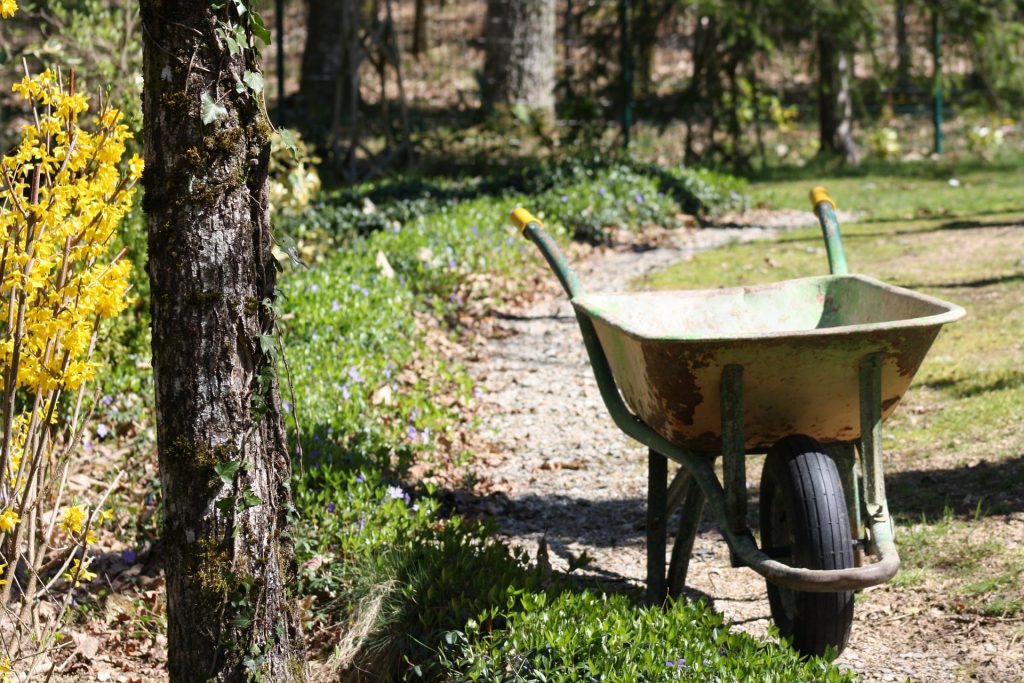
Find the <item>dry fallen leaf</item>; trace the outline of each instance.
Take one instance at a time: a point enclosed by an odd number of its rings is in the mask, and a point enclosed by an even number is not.
[[[392,279],[395,277],[395,273],[386,256],[383,251],[378,250],[376,257],[376,265],[382,276],[387,279]]]
[[[393,397],[393,392],[390,385],[385,384],[372,393],[371,398],[371,403],[375,406],[382,404],[386,406],[391,405]]]

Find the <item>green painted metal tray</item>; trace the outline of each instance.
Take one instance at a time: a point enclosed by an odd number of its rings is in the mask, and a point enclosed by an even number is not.
[[[825,443],[854,441],[860,437],[858,367],[867,354],[882,353],[882,415],[889,416],[906,390],[942,325],[963,317],[962,307],[860,275],[835,275],[791,280],[759,286],[698,290],[584,294],[571,299],[576,311],[592,320],[620,392],[632,411],[667,440],[686,449],[719,452],[721,448],[721,380],[723,367],[734,364],[743,366],[744,435],[747,450],[764,450],[786,435],[802,432]]]

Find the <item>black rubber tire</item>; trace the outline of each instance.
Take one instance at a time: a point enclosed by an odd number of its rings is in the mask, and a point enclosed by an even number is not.
[[[814,569],[846,569],[854,566],[853,548],[842,486],[835,464],[816,440],[801,434],[782,438],[768,451],[764,464],[760,489],[760,523],[763,548],[775,551],[777,560],[789,565]],[[789,639],[794,649],[805,655],[824,655],[830,646],[840,653],[847,644],[853,620],[854,602],[853,592],[827,593],[800,592],[782,588],[768,582],[767,587],[772,616],[782,636]]]

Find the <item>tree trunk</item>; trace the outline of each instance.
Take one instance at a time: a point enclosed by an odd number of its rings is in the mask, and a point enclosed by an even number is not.
[[[484,71],[484,101],[486,106],[503,105],[522,105],[553,118],[554,112],[555,60],[555,0],[487,0],[486,55]]]
[[[351,106],[354,91],[358,99],[358,74],[350,67],[359,59],[352,54],[352,33],[358,30],[359,0],[308,0],[307,34],[302,61],[300,91],[308,131],[315,141],[322,144],[326,139],[334,121],[345,116]]]
[[[427,51],[428,47],[431,9],[430,4],[431,0],[415,0],[415,9],[413,39],[411,50],[413,55],[420,55]]]
[[[292,512],[289,487],[290,466],[273,358],[275,267],[271,256],[267,190],[270,130],[258,95],[235,86],[260,70],[253,49],[231,55],[219,31],[249,20],[236,14],[235,2],[219,6],[182,0],[141,0],[144,27],[145,209],[148,219],[153,346],[160,473],[164,506],[163,546],[166,557],[169,673],[171,681],[304,681],[306,677],[300,624],[286,597],[294,572],[292,546],[282,533]]]
[[[841,155],[846,162],[852,165],[859,165],[860,157],[853,135],[853,115],[851,85],[851,75],[852,65],[848,54],[836,48],[832,41],[827,38],[819,37],[818,42],[819,72],[819,153]]]

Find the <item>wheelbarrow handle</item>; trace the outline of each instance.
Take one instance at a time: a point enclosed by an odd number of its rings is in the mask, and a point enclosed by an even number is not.
[[[828,194],[825,188],[821,186],[815,186],[810,192],[810,197],[812,208],[819,220],[825,241],[830,270],[833,275],[847,275],[849,271],[843,247],[839,224],[835,214],[836,206],[834,201]]]
[[[510,220],[513,225],[522,232],[523,236],[535,243],[558,279],[567,295],[571,299],[583,293],[583,288],[578,278],[569,265],[568,261],[556,242],[544,229],[544,224],[525,208],[517,208],[511,213]]]

